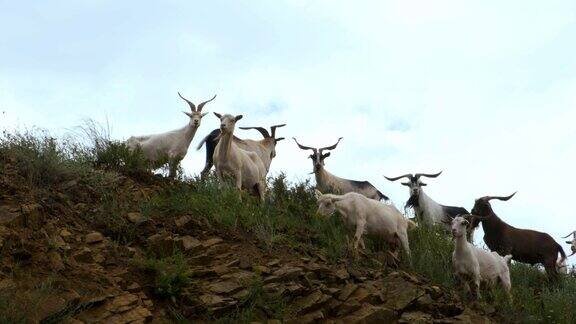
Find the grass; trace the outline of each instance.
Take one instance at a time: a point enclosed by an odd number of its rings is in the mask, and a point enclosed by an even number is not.
[[[118,180],[120,174],[138,181],[150,178],[150,171],[139,152],[130,152],[124,144],[110,140],[106,133],[90,123],[84,132],[89,140],[79,143],[69,140],[58,140],[39,130],[8,134],[4,132],[0,139],[0,172],[7,172],[14,169],[26,185],[32,188],[50,188],[75,179],[90,193],[87,202],[96,205],[98,209],[81,213],[80,217],[96,229],[116,240],[117,245],[137,241],[136,226],[126,221],[125,213],[139,210],[143,215],[160,221],[170,221],[175,217],[190,214],[218,231],[243,233],[255,238],[262,247],[273,250],[291,249],[304,254],[322,253],[332,262],[347,258],[347,230],[337,215],[327,218],[317,216],[313,187],[309,182],[291,183],[283,173],[269,179],[269,194],[264,204],[245,194],[239,199],[237,191],[227,186],[221,188],[213,177],[201,182],[198,178],[183,178],[174,182],[160,182],[148,198],[138,202],[127,200]],[[565,275],[560,286],[550,286],[543,273],[534,267],[514,263],[511,268],[513,303],[507,303],[502,292],[497,289],[488,297],[486,293],[483,301],[492,304],[505,321],[569,323],[576,322],[576,278]],[[434,283],[450,288],[454,287],[451,265],[452,241],[437,228],[419,227],[409,232],[413,266],[402,265],[407,270],[421,274]],[[163,298],[177,298],[188,285],[185,259],[179,254],[162,259],[148,257],[139,266],[151,275],[156,295]],[[264,294],[258,281],[252,284],[249,295],[234,313],[221,321],[226,322],[243,322],[260,318],[264,311],[269,318],[283,313],[283,300]],[[0,322],[19,322],[18,314],[6,318],[6,310],[13,306],[14,300],[1,295],[0,300]],[[367,241],[369,259],[375,252],[376,242]],[[174,310],[175,319],[186,322],[178,316],[178,310]]]

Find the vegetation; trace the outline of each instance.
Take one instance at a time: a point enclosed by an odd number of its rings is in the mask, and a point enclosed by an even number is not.
[[[283,173],[269,179],[269,196],[264,204],[245,194],[240,197],[235,189],[228,187],[221,188],[213,177],[201,182],[198,178],[180,177],[179,181],[162,180],[152,176],[141,154],[129,151],[124,144],[112,141],[91,125],[85,131],[89,140],[82,143],[55,139],[43,132],[35,130],[22,133],[4,134],[0,139],[0,172],[9,172],[7,165],[12,165],[25,182],[32,187],[46,189],[75,179],[91,188],[101,203],[100,210],[81,216],[87,221],[121,244],[136,240],[134,226],[122,217],[127,211],[139,210],[145,217],[166,218],[192,214],[216,230],[251,234],[262,247],[270,249],[290,248],[303,254],[322,253],[332,262],[345,259],[349,262],[359,262],[347,257],[347,231],[337,215],[326,219],[316,215],[316,207],[312,185],[308,182],[290,183]],[[513,289],[513,299],[510,303],[498,288],[492,294],[483,293],[483,301],[493,305],[503,318],[511,321],[569,323],[576,322],[576,277],[566,275],[559,286],[550,285],[541,271],[535,267],[513,263],[511,270]],[[455,287],[451,266],[452,240],[438,228],[419,227],[410,232],[410,242],[413,255],[413,266],[402,265],[406,270],[418,273],[428,278],[431,282],[451,288]],[[140,266],[152,275],[155,292],[160,296],[168,298],[178,297],[187,286],[186,262],[181,255],[173,255],[163,259],[150,257],[140,262]],[[263,295],[261,282],[255,280],[249,294],[234,313],[222,322],[247,322],[264,312],[278,316],[284,312],[282,298]],[[156,179],[160,184],[147,199],[128,204],[118,198],[121,193],[110,190],[110,184],[117,180],[119,174],[138,179]],[[376,254],[379,244],[369,241],[367,254],[369,259]],[[10,307],[11,299],[0,298],[0,314]],[[0,322],[19,322],[19,317],[1,317]],[[178,311],[173,310],[174,317],[178,320]]]

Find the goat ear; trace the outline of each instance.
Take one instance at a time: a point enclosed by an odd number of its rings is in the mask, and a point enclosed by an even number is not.
[[[322,154],[322,159],[329,157],[331,153],[329,151],[328,153]]]
[[[237,121],[243,118],[243,115],[238,115],[235,117],[235,121]]]
[[[209,112],[205,112],[201,114],[201,118],[207,115],[208,113]]]
[[[409,182],[402,182],[401,184],[405,186],[409,186],[412,184]]]
[[[315,189],[315,195],[316,199],[319,199],[323,194],[317,189]]]
[[[467,226],[471,225],[470,224],[470,222],[468,220],[464,219],[463,224]]]
[[[276,141],[277,142],[278,142],[285,139],[284,137],[279,137],[281,138],[277,138]]]
[[[427,186],[427,184],[422,182],[421,183],[420,181],[419,186]]]
[[[188,116],[188,117],[192,118],[193,117],[191,113],[184,111],[182,112]]]
[[[216,112],[214,112],[214,115],[220,119],[222,118],[222,115]]]
[[[568,244],[572,244],[572,241],[564,241]]]

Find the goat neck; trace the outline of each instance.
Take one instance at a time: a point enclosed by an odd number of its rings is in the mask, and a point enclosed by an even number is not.
[[[232,142],[233,136],[233,131],[231,132],[221,132],[219,141],[219,145],[216,147],[220,150],[219,151],[220,156],[229,156],[231,149]]]

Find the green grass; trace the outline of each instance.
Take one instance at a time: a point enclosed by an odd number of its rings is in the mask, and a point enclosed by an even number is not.
[[[98,205],[98,209],[79,213],[81,218],[121,245],[138,240],[136,227],[125,219],[126,213],[140,210],[143,215],[159,221],[172,222],[175,217],[190,214],[216,231],[247,234],[256,239],[261,247],[273,250],[291,249],[304,254],[322,253],[332,262],[344,259],[350,262],[347,253],[347,230],[337,214],[325,219],[316,215],[316,204],[312,186],[309,182],[290,183],[283,173],[269,179],[269,193],[264,203],[243,193],[241,200],[236,190],[225,185],[222,189],[213,177],[201,182],[198,178],[183,178],[175,182],[156,181],[151,198],[141,201],[131,201],[118,182],[119,175],[124,175],[141,182],[151,178],[149,169],[139,152],[131,152],[121,143],[113,141],[94,125],[88,125],[86,132],[88,139],[81,143],[53,138],[46,133],[36,130],[12,134],[4,133],[0,138],[0,172],[6,172],[9,163],[30,188],[48,188],[75,179],[89,192],[87,204]],[[513,303],[507,303],[502,292],[497,289],[490,295],[484,293],[483,301],[493,305],[507,321],[570,323],[576,322],[576,278],[565,275],[560,286],[550,286],[542,272],[534,267],[514,263],[511,268]],[[409,232],[413,266],[401,265],[407,270],[421,274],[434,283],[450,288],[455,287],[451,266],[452,240],[438,228],[419,227]],[[164,259],[148,258],[141,266],[150,273],[156,294],[166,298],[176,298],[187,285],[186,264],[182,256],[175,255]],[[248,298],[235,313],[222,321],[239,322],[258,319],[264,308],[272,314],[282,314],[282,301],[264,295],[255,281]],[[369,259],[379,244],[367,240]],[[0,296],[0,314],[12,301]],[[362,262],[368,268],[378,265]],[[14,317],[9,320],[17,323],[20,318]],[[0,317],[0,322],[7,321],[6,317]]]

